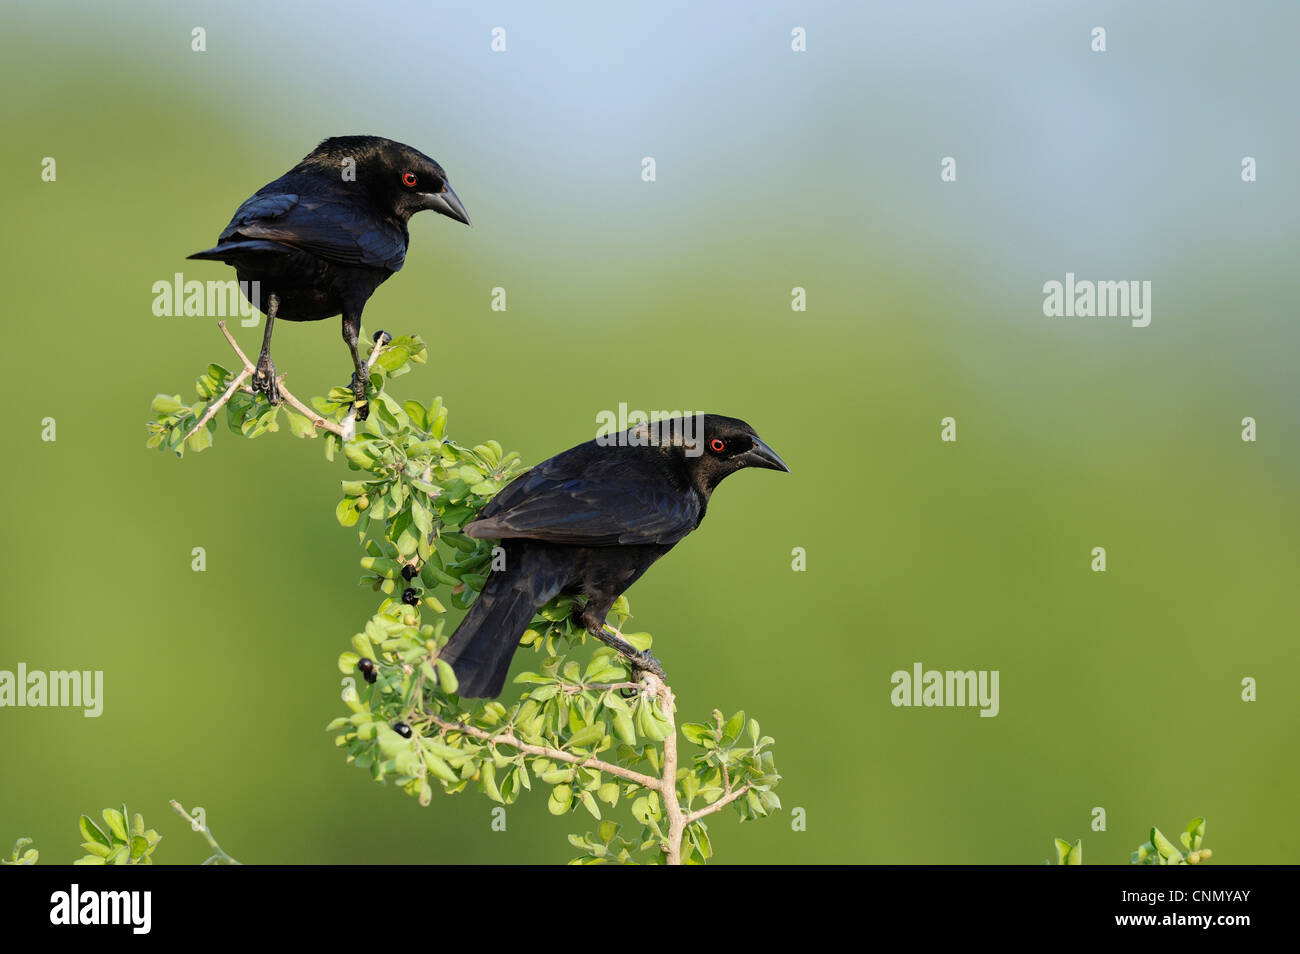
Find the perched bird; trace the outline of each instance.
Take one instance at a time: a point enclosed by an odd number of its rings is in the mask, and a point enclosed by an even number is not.
[[[634,668],[664,675],[657,661],[603,628],[613,602],[655,562],[702,522],[712,492],[723,478],[746,467],[790,470],[744,421],[717,415],[701,415],[651,424],[578,445],[526,471],[496,495],[462,531],[471,538],[503,541],[504,568],[495,571],[440,655],[455,669],[461,696],[494,698],[501,693],[515,649],[537,611],[559,593],[586,597],[574,612],[574,622],[631,660]]]
[[[246,298],[266,314],[264,341],[251,384],[275,405],[279,400],[275,369],[269,352],[274,320],[315,321],[342,314],[342,335],[350,350],[355,372],[351,383],[358,418],[365,419],[367,375],[357,347],[363,307],[378,286],[402,267],[409,242],[408,221],[415,212],[429,209],[468,225],[470,220],[440,164],[408,145],[371,135],[327,138],[287,173],[262,188],[239,207],[215,247],[190,255],[190,259],[218,260],[234,266]]]

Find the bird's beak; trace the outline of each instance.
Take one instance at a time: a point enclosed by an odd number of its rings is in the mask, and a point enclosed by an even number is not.
[[[453,190],[448,185],[441,193],[422,193],[423,202],[421,207],[449,217],[467,225],[471,225],[470,219],[463,205]]]
[[[755,436],[753,447],[737,458],[747,467],[757,467],[776,470],[789,473],[790,469],[779,456],[767,445]]]

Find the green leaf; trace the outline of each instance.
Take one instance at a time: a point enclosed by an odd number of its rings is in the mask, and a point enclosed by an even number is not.
[[[140,835],[133,835],[130,840],[130,856],[132,860],[137,860],[145,855],[149,851],[150,845],[141,833]]]
[[[573,799],[572,788],[567,784],[561,784],[553,788],[548,800],[548,810],[553,815],[561,815],[566,813],[570,810]]]
[[[436,666],[438,674],[438,681],[439,685],[445,693],[452,694],[456,693],[458,686],[458,680],[451,665],[445,660],[440,658],[436,660]]]
[[[705,725],[697,723],[684,723],[680,725],[680,730],[683,736],[696,745],[700,745],[706,737],[712,738],[712,729]]]
[[[424,760],[431,773],[440,779],[454,784],[460,782],[460,778],[444,759],[426,748],[424,752]]]
[[[506,803],[500,792],[495,780],[495,766],[489,758],[483,762],[481,770],[481,779],[484,792],[490,800],[503,804]]]
[[[104,809],[102,813],[105,822],[115,841],[126,842],[128,838],[125,818],[122,813],[114,809]]]
[[[187,442],[189,449],[196,453],[200,452],[212,446],[213,440],[212,432],[209,425],[205,425],[190,435]]]
[[[1203,842],[1206,830],[1205,817],[1196,817],[1188,824],[1184,833],[1186,837],[1184,844],[1189,845],[1190,849],[1195,851],[1200,849]]]
[[[316,434],[316,429],[310,419],[300,414],[286,408],[285,413],[289,426],[290,431],[296,438],[314,438]]]
[[[179,396],[171,396],[163,394],[159,394],[152,400],[151,409],[156,413],[162,415],[173,415],[187,407],[179,401]]]
[[[1150,836],[1150,840],[1164,863],[1181,861],[1183,857],[1181,853],[1157,828],[1153,827]]]
[[[103,846],[111,846],[111,840],[108,835],[103,832],[89,816],[83,814],[80,819],[80,831],[87,842],[95,842]]]
[[[411,513],[413,522],[417,530],[427,536],[432,533],[433,527],[432,521],[428,512],[421,504],[418,500],[413,499],[411,503]]]
[[[346,527],[350,527],[356,524],[359,518],[359,512],[357,508],[357,501],[353,498],[346,498],[338,502],[335,514],[336,518],[340,525]]]
[[[601,815],[599,807],[591,792],[584,790],[579,793],[580,801],[593,817],[600,821]]]
[[[579,747],[586,748],[601,741],[605,735],[605,727],[603,722],[598,722],[574,733],[566,743],[566,747]]]
[[[743,710],[734,714],[725,724],[723,728],[723,737],[725,742],[733,742],[737,739],[745,724],[745,714]]]

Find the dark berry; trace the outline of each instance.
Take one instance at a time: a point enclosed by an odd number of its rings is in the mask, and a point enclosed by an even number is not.
[[[412,730],[410,726],[402,722],[398,722],[393,725],[394,731],[402,737],[409,739],[412,735]]]
[[[364,673],[364,678],[367,683],[374,684],[377,680],[377,673],[373,670]]]
[[[373,340],[380,345],[386,345],[392,341],[392,336],[382,329],[374,333]]]
[[[414,606],[418,604],[419,600],[419,596],[417,592],[414,588],[406,588],[402,595],[402,601],[407,604]]]
[[[357,665],[358,669],[364,673],[370,673],[374,671],[375,667],[374,661],[366,657],[359,658]]]
[[[408,564],[402,568],[402,576],[408,582],[414,579],[419,573],[419,568],[412,564]]]

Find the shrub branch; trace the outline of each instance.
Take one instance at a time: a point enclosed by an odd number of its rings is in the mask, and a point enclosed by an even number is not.
[[[182,443],[205,426],[231,398],[238,389],[248,393],[255,393],[251,386],[244,384],[255,372],[256,368],[239,346],[227,328],[225,321],[217,321],[219,328],[242,363],[243,368],[218,399],[211,403],[198,421],[182,438]],[[280,395],[286,403],[308,419],[315,427],[325,429],[345,439],[345,425],[351,424],[355,433],[355,410],[345,421],[343,426],[327,420],[305,405],[284,387],[283,382],[286,375],[282,373],[277,379]],[[373,367],[374,360],[380,348],[376,345],[368,366]]]
[[[641,859],[674,865],[706,862],[714,854],[704,819],[730,806],[743,822],[780,810],[771,738],[742,710],[725,719],[715,710],[711,724],[677,721],[675,694],[662,678],[633,670],[608,647],[597,648],[585,665],[569,654],[588,634],[573,623],[574,597],[561,595],[538,610],[520,644],[541,655],[541,672],[521,673],[515,682],[529,684],[513,701],[459,699],[454,668],[439,656],[448,639],[445,598],[456,610],[470,607],[497,560],[493,542],[471,539],[462,530],[525,467],[493,439],[469,447],[446,436],[447,409],[441,401],[397,400],[385,383],[427,361],[428,348],[417,334],[392,338],[380,331],[363,367],[367,400],[358,405],[354,389],[335,388],[305,405],[278,383],[291,433],[298,438],[321,437],[327,462],[340,454],[352,473],[333,512],[339,524],[356,531],[362,551],[360,582],[380,595],[381,604],[337,661],[344,676],[364,675],[346,683],[341,700],[350,711],[326,726],[349,761],[428,806],[436,789],[453,795],[473,784],[498,805],[513,805],[524,790],[550,785],[547,807],[554,816],[585,810],[599,822],[596,833],[570,834],[569,843],[585,852],[574,863],[635,863]],[[178,396],[155,396],[147,446],[165,450],[201,452],[212,445],[213,420],[224,406],[229,430],[248,439],[279,430],[275,411],[251,385],[257,369],[222,321],[217,325],[242,366],[233,371],[211,364],[194,386],[204,404],[185,405]],[[642,652],[651,646],[650,634],[619,632],[632,612],[621,596],[605,624]],[[214,849],[207,863],[236,863],[197,820],[174,801],[171,805]],[[640,828],[621,835],[622,824],[602,814],[600,801],[613,808],[626,799]],[[703,752],[685,754],[678,736]],[[363,427],[356,420],[361,406],[371,411]]]

